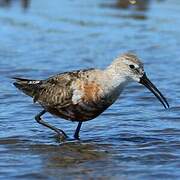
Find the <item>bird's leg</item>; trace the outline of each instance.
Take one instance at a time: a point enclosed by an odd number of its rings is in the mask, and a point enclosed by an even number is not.
[[[79,134],[82,123],[83,122],[79,122],[75,132],[74,134],[74,138],[78,140],[79,140]]]
[[[61,140],[62,139],[63,140],[68,137],[64,131],[53,126],[49,124],[41,119],[41,116],[47,112],[48,111],[44,110],[42,111],[38,114],[35,116],[35,120],[40,124],[41,124],[46,127],[49,128],[57,133]],[[63,138],[62,136],[63,134]]]

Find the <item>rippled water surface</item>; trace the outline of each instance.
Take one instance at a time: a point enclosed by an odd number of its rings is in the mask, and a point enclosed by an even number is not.
[[[102,179],[136,179],[180,179],[180,105],[180,75],[179,71],[180,67],[180,0],[144,0],[131,1],[134,5],[129,4],[127,0],[91,0],[87,1],[81,0],[55,0],[7,1],[0,0],[0,7],[0,125],[0,179]],[[15,89],[12,84],[11,76],[18,76],[39,79],[45,78],[56,73],[70,70],[93,67],[103,68],[111,62],[114,57],[125,51],[132,51],[138,54],[144,62],[147,73],[152,80],[168,99],[171,108],[165,111],[161,105],[148,90],[135,82],[127,87],[118,101],[99,117],[92,121],[84,123],[81,132],[81,141],[70,141],[60,144],[52,132],[36,123],[34,117],[42,108],[32,103],[32,99],[24,95]],[[45,118],[56,126],[65,130],[71,137],[77,124],[53,117],[48,113]]]

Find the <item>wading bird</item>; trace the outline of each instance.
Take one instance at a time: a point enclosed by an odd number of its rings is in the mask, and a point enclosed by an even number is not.
[[[119,96],[126,85],[130,82],[135,81],[140,83],[147,87],[158,99],[162,103],[165,108],[169,108],[169,104],[165,98],[161,93],[150,81],[147,77],[144,71],[143,64],[136,55],[129,53],[125,53],[114,60],[107,68],[103,70],[97,69],[91,69],[79,70],[70,72],[66,72],[55,75],[45,80],[32,80],[19,78],[15,77],[16,82],[13,83],[18,89],[22,91],[27,95],[32,97],[34,101],[39,103],[43,109],[40,113],[35,116],[36,121],[41,124],[47,127],[56,132],[61,139],[67,137],[64,131],[53,126],[44,121],[41,116],[47,112],[64,119],[79,122],[75,132],[74,137],[75,139],[79,139],[79,133],[81,126],[83,122],[91,120],[95,118],[99,115],[115,102]]]

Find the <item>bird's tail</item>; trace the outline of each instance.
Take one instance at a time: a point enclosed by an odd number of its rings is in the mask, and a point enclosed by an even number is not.
[[[13,83],[15,87],[16,87],[27,95],[33,97],[36,95],[38,89],[40,84],[41,84],[41,81],[39,80],[32,80],[20,78],[14,77],[12,78],[16,80],[17,81]]]

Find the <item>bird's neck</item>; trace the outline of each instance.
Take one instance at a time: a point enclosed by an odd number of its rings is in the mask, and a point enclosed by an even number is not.
[[[111,86],[116,88],[119,87],[123,88],[129,81],[129,80],[123,72],[117,72],[115,68],[111,66],[107,67],[104,71],[106,75],[107,75],[109,80],[110,80],[110,84]]]
[[[104,70],[104,72],[107,78],[105,78],[109,80],[107,80],[108,82],[109,83],[105,82],[106,84],[107,91],[115,91],[120,94],[126,85],[128,84],[129,80],[126,76],[120,73],[117,73],[115,69],[112,67],[110,66]]]

